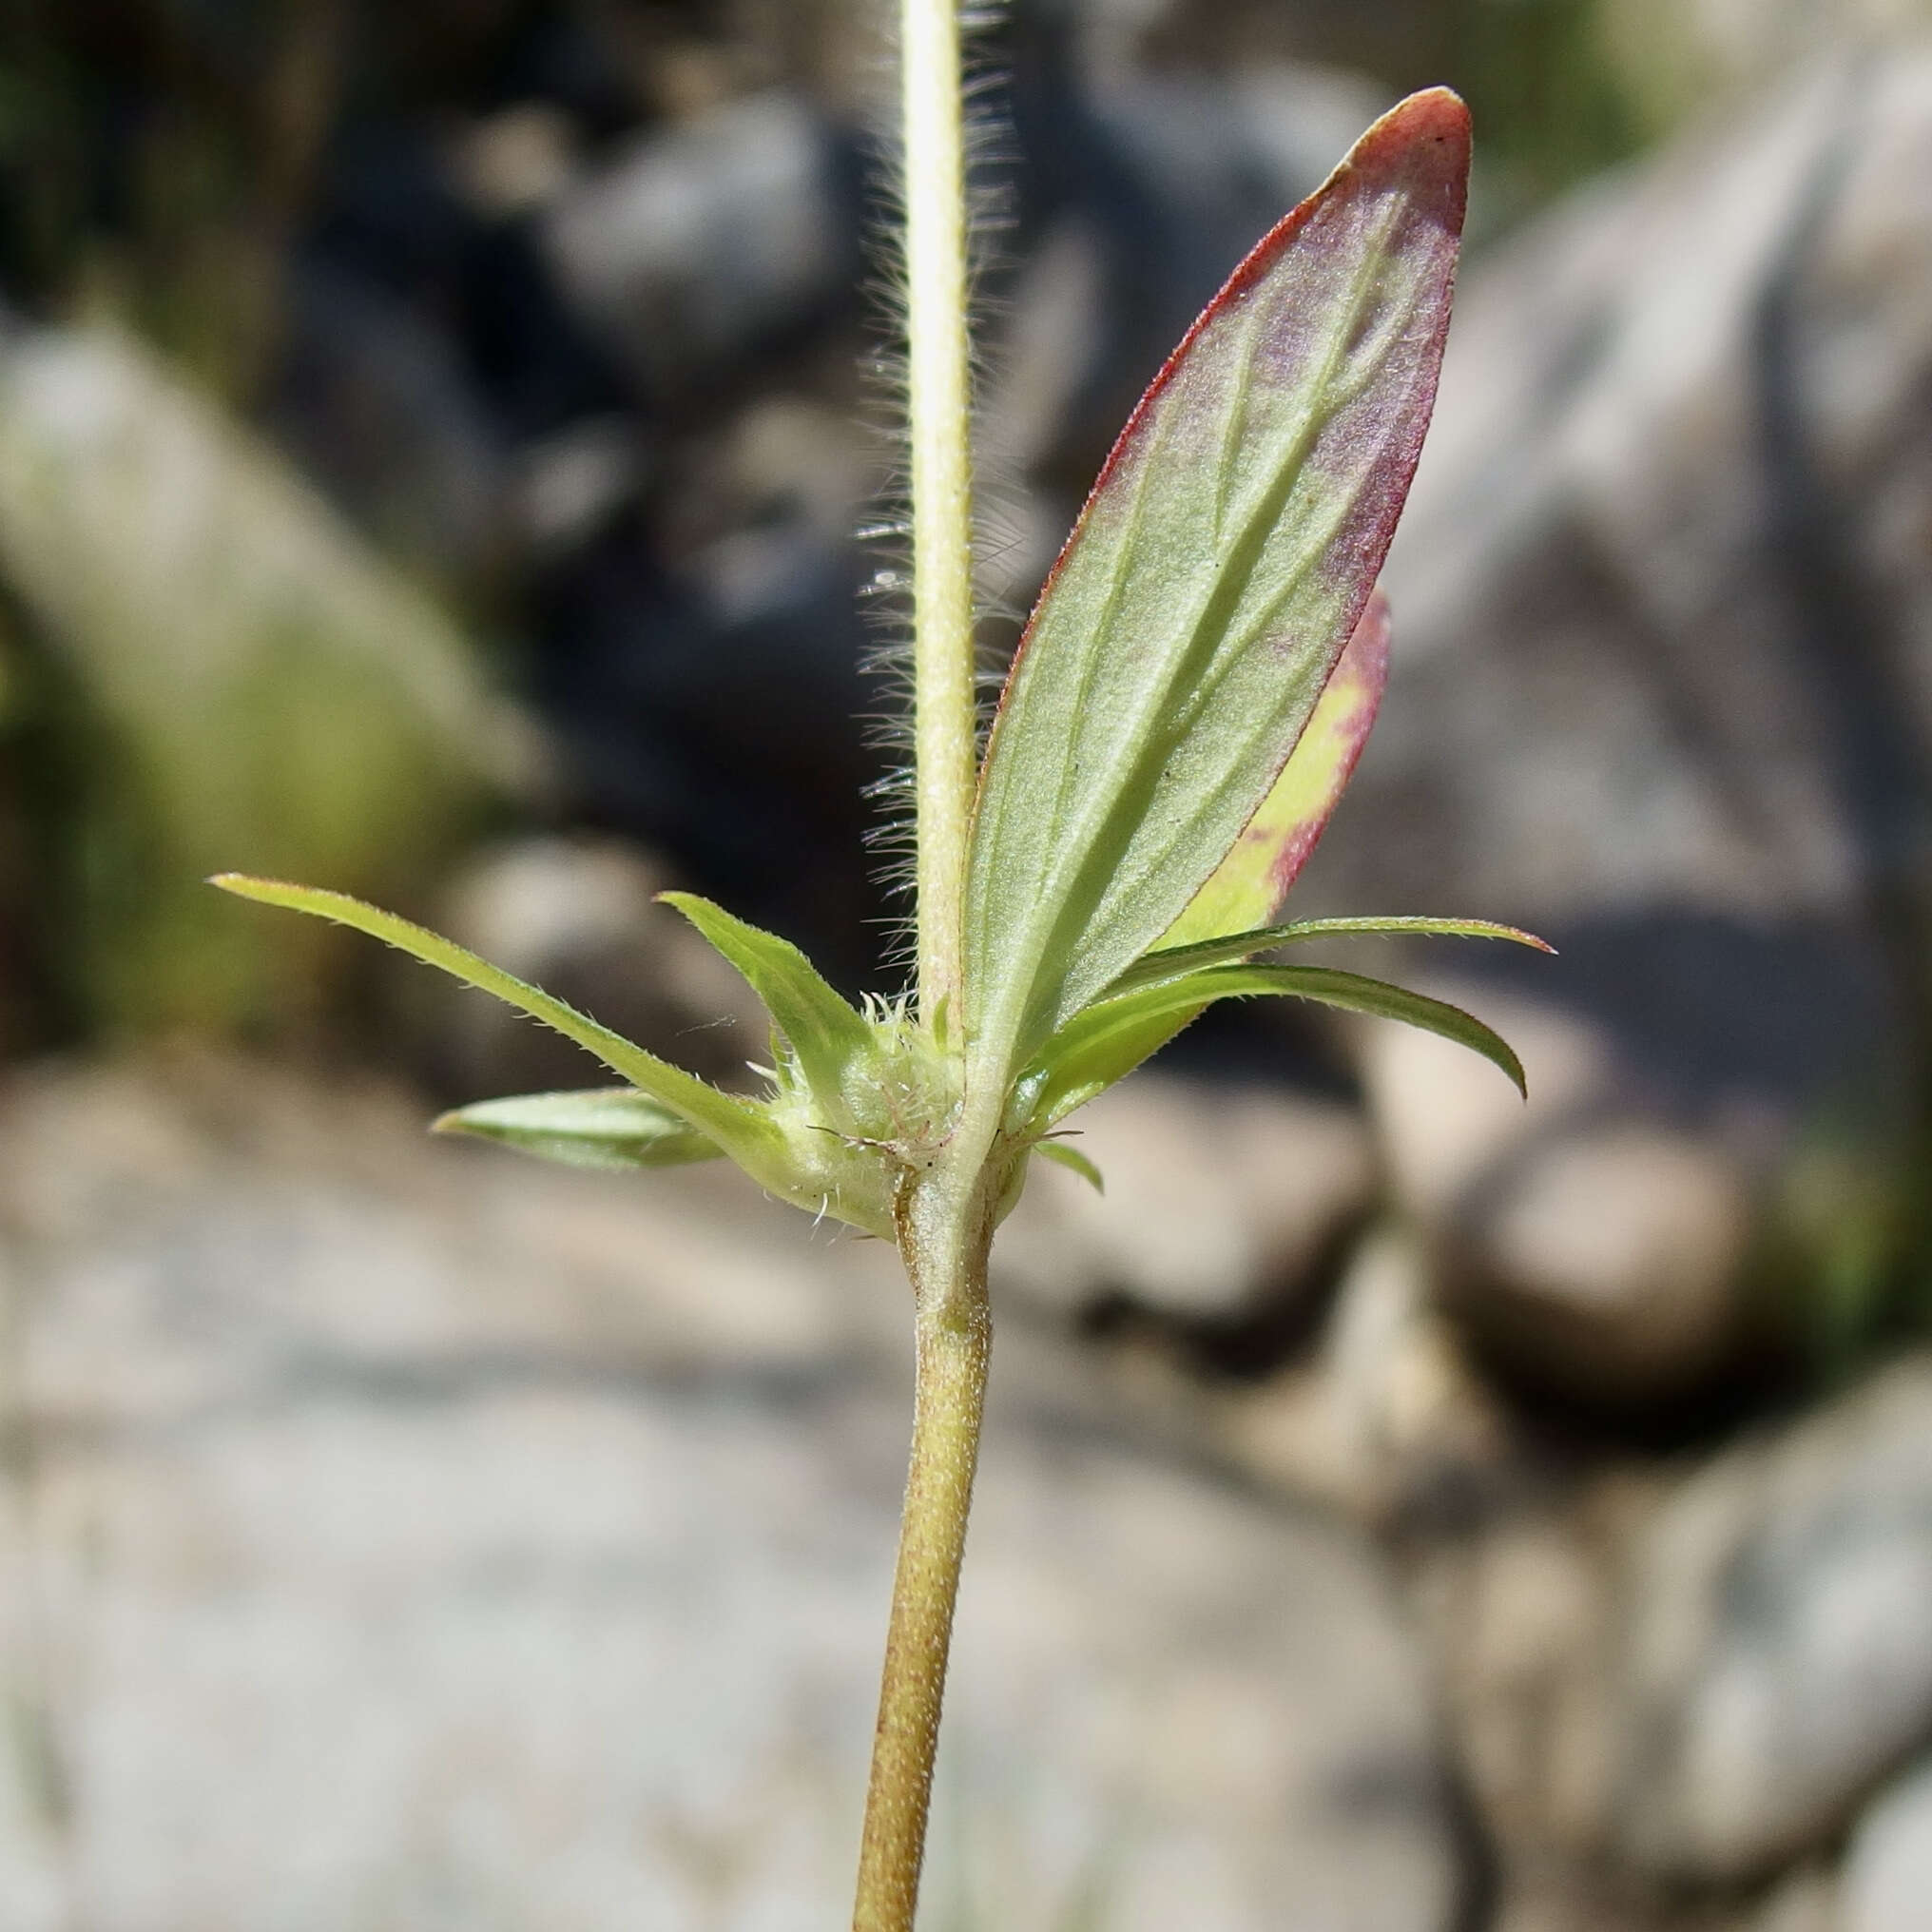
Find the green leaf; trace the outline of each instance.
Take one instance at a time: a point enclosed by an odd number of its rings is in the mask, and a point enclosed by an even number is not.
[[[1203,314],[1128,421],[1036,608],[1009,677],[982,772],[968,872],[966,1015],[976,1081],[998,1084],[1178,920],[1271,791],[1365,607],[1413,471],[1435,392],[1462,215],[1468,148],[1466,110],[1438,89],[1407,100],[1372,127],[1327,184],[1266,237]]]
[[[1526,1096],[1524,1072],[1515,1052],[1486,1025],[1457,1007],[1369,977],[1330,968],[1266,965],[1218,965],[1094,1004],[1059,1031],[1019,1085],[1034,1129],[1049,1126],[1123,1077],[1184,1024],[1216,999],[1273,995],[1295,996],[1366,1014],[1401,1020],[1466,1046],[1497,1065]]]
[[[1072,1170],[1089,1183],[1097,1193],[1105,1194],[1105,1181],[1101,1170],[1092,1159],[1061,1140],[1044,1139],[1035,1144],[1034,1151],[1040,1156]]]
[[[1106,999],[1185,976],[1205,967],[1243,960],[1255,954],[1307,940],[1352,936],[1468,937],[1509,941],[1552,954],[1555,949],[1538,937],[1519,929],[1489,921],[1410,916],[1319,918],[1254,929],[1191,944],[1166,947],[1144,956],[1106,989]]]
[[[495,967],[466,949],[419,925],[340,893],[226,873],[208,881],[239,897],[326,918],[357,929],[498,998],[563,1034],[717,1146],[768,1187],[791,1199],[795,1167],[787,1156],[785,1138],[761,1106],[721,1092],[697,1077],[656,1057],[558,999]]]
[[[507,1144],[531,1154],[571,1166],[604,1169],[667,1168],[717,1158],[723,1152],[716,1143],[647,1095],[628,1087],[533,1094],[489,1100],[446,1112],[433,1123],[434,1131],[468,1135]]]
[[[1280,777],[1220,865],[1161,940],[1165,950],[1264,925],[1278,911],[1336,808],[1370,733],[1386,682],[1390,629],[1387,599],[1378,589],[1358,623]]]
[[[826,982],[803,953],[791,942],[742,921],[706,899],[685,892],[665,892],[659,898],[681,912],[705,938],[742,975],[764,1005],[791,1049],[806,1083],[833,1121],[849,1128],[853,1108],[846,1082],[855,1065],[863,1067],[874,1054],[875,1037],[871,1025]]]

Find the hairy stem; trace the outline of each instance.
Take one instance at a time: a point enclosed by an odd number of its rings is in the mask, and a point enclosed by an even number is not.
[[[960,1012],[964,884],[976,762],[974,660],[967,260],[959,32],[955,0],[901,0],[900,18],[913,563],[918,1012],[929,1029]],[[991,1330],[985,1277],[992,1225],[984,1170],[954,1135],[951,1156],[908,1185],[898,1205],[897,1234],[915,1295],[917,1349],[915,1422],[854,1908],[854,1932],[913,1932],[945,1677],[981,1422]]]
[[[991,1334],[985,1274],[991,1215],[974,1206],[962,1216],[943,1193],[930,1194],[902,1217],[901,1245],[917,1297],[917,1362],[915,1423],[860,1854],[853,1932],[910,1932],[914,1924],[944,1683],[979,1438]]]
[[[958,1012],[965,868],[976,761],[972,565],[969,324],[959,36],[955,0],[900,0],[901,76],[905,216],[904,257],[908,318],[908,415],[913,528],[918,1009],[930,1026],[942,1007]]]

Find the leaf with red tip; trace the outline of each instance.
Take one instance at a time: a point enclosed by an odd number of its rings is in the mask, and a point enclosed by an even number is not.
[[[1411,97],[1372,127],[1326,184],[1265,238],[1196,322],[1130,416],[1042,594],[1010,674],[983,769],[969,863],[966,1014],[976,1079],[998,1084],[1177,921],[1269,795],[1365,609],[1420,453],[1440,365],[1465,197],[1469,121],[1460,101],[1440,89]]]

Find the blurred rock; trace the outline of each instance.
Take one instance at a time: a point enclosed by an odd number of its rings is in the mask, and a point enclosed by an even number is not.
[[[1828,1932],[1920,1932],[1932,1909],[1932,1764],[1922,1763],[1888,1789],[1862,1815],[1848,1845],[1841,1882],[1838,1916]]]
[[[384,565],[271,454],[120,337],[49,329],[17,334],[0,343],[0,569],[68,702],[62,724],[89,752],[81,793],[58,831],[73,870],[48,897],[70,905],[69,961],[85,1008],[106,1024],[222,1023],[313,1001],[332,936],[312,921],[258,918],[219,902],[197,882],[217,868],[278,873],[383,898],[407,897],[486,798],[527,778],[531,747],[520,726],[486,691],[461,637],[437,607]]]
[[[534,838],[486,850],[465,865],[439,895],[438,929],[521,978],[531,980],[649,1051],[731,1088],[759,1087],[745,1061],[768,1059],[769,1020],[739,975],[674,911],[653,900],[676,882],[663,867],[632,847],[583,839]],[[443,1078],[468,1097],[607,1084],[612,1077],[569,1042],[493,1001],[466,998],[411,971],[408,978]]]
[[[1607,1662],[1613,1647],[1613,1596],[1602,1553],[1591,1546],[1580,1521],[1523,1517],[1468,1543],[1437,1564],[1428,1583],[1460,1756],[1488,1827],[1510,1848],[1588,1856],[1598,1845],[1612,1774],[1615,1726]]]
[[[1528,1109],[1490,1067],[1454,1045],[1415,1030],[1385,1026],[1362,1029],[1361,1056],[1398,1199],[1429,1235],[1439,1293],[1491,1355],[1532,1383],[1608,1406],[1658,1401],[1678,1392],[1717,1362],[1742,1324],[1741,1279],[1753,1227],[1747,1176],[1724,1148],[1615,1105],[1611,1044],[1582,1019],[1547,1006],[1474,997],[1534,1068]]]
[[[386,291],[327,263],[308,263],[290,279],[282,349],[269,415],[278,440],[385,551],[453,591],[476,590],[503,573],[514,535],[509,468],[496,428],[467,377],[459,345]]]
[[[1765,1444],[1733,1449],[1690,1478],[1645,1538],[1630,1584],[1627,1654],[1620,1691],[1616,1840],[1621,1855],[1643,1870],[1673,1879],[1729,1883],[1766,1876],[1787,1860],[1827,1843],[1859,1799],[1932,1731],[1932,1362],[1914,1358]]]
[[[1414,1028],[1364,1023],[1354,1035],[1370,1108],[1381,1134],[1392,1187],[1404,1207],[1427,1227],[1449,1227],[1482,1181],[1522,1139],[1540,1139],[1565,1118],[1593,1111],[1607,1090],[1611,1044],[1586,1018],[1524,997],[1504,1003],[1493,996],[1484,1002],[1486,1015],[1506,1034],[1527,1067],[1536,1068],[1526,1104],[1507,1078],[1475,1055]]]
[[[570,429],[578,419],[636,411],[635,385],[574,315],[540,242],[540,217],[534,209],[513,211],[492,199],[511,184],[479,183],[476,140],[483,130],[553,129],[555,118],[540,109],[510,109],[482,126],[437,112],[423,119],[350,117],[336,139],[294,273],[289,415],[305,455],[326,477],[357,483],[371,463],[359,438],[391,440],[402,451],[444,436],[454,416],[478,420],[496,458]],[[412,360],[424,364],[424,387],[413,394],[405,373]],[[328,396],[338,392],[352,405],[338,421],[328,416]],[[501,162],[506,172],[532,161],[512,155]]]
[[[1452,1533],[1509,1484],[1515,1443],[1505,1414],[1471,1369],[1453,1331],[1431,1301],[1427,1259],[1407,1235],[1384,1229],[1363,1243],[1349,1263],[1330,1311],[1309,1358],[1249,1390],[1227,1393],[1215,1403],[1210,1427],[1219,1446],[1242,1468],[1273,1487],[1318,1497],[1378,1528],[1422,1528]]]
[[[1369,1209],[1375,1179],[1366,1133],[1354,1109],[1263,1088],[1227,1088],[1152,1071],[1107,1092],[1076,1115],[1076,1150],[1098,1165],[1108,1184],[1104,1195],[1069,1169],[1037,1160],[1019,1206],[1003,1227],[995,1263],[998,1285],[1064,1318],[1074,1318],[1116,1298],[1189,1325],[1222,1328],[1290,1319],[1319,1285],[1319,1269]]]
[[[770,591],[753,597],[734,582],[748,573],[726,559],[755,540],[808,542],[827,550],[850,544],[863,510],[884,482],[885,466],[876,435],[849,412],[796,396],[758,398],[718,424],[684,491],[687,498],[666,507],[667,550],[688,555],[694,573],[708,581],[721,615],[727,624],[774,600]]]
[[[1653,1393],[1670,1389],[1710,1362],[1732,1327],[1736,1281],[1749,1229],[1742,1180],[1722,1157],[1690,1139],[1638,1123],[1617,1123],[1597,1131],[1575,1133],[1548,1148],[1504,1185],[1487,1218],[1494,1270],[1481,1285],[1514,1305],[1491,1309],[1494,1324],[1538,1362],[1560,1362],[1575,1381]]]
[[[1424,1520],[1405,1550],[1409,1603],[1433,1657],[1462,1778],[1493,1858],[1496,1932],[1747,1932],[1755,1915],[1729,1900],[1668,1889],[1637,1878],[1608,1855],[1619,1768],[1623,1612],[1628,1554],[1672,1486],[1657,1464],[1577,1458],[1571,1446],[1526,1429],[1460,1520]]]
[[[1750,1932],[1847,1932],[1839,1910],[1838,1884],[1829,1873],[1806,1868],[1779,1884],[1749,1922]]]
[[[516,493],[519,521],[539,566],[589,541],[622,510],[632,504],[647,465],[635,430],[622,415],[590,416],[534,443],[523,453]]]
[[[727,103],[666,131],[647,134],[606,168],[559,193],[544,217],[544,245],[566,292],[589,323],[627,360],[657,401],[676,401],[689,384],[712,383],[748,356],[785,340],[847,300],[858,268],[858,212],[840,143],[801,96],[775,89]]]
[[[428,1142],[397,1099],[179,1060],[144,1072],[42,1069],[0,1099],[0,1259],[16,1316],[6,1390],[14,1497],[0,1522],[0,1623],[10,1704],[65,1796],[37,1811],[14,1753],[0,1775],[0,1914],[11,1932],[55,1932],[83,1904],[98,1932],[254,1922],[264,1900],[299,1900],[301,1922],[588,1931],[619,1922],[798,1929],[833,1921],[849,1894],[907,1429],[907,1306],[892,1256],[879,1245],[825,1242],[719,1169],[627,1186]],[[1081,1922],[1107,1932],[1273,1932],[1284,1912],[1359,1932],[1449,1932],[1462,1879],[1418,1656],[1362,1543],[1127,1445],[1065,1401],[1085,1379],[1078,1354],[1013,1341],[998,1373],[961,1613],[927,1898],[939,1919],[1016,1927]]]
[[[41,939],[40,919],[32,914],[37,889],[46,889],[34,860],[29,791],[19,752],[31,705],[26,687],[26,667],[10,625],[0,620],[0,1064],[13,1057],[31,1041],[38,1018],[35,978],[36,955]]]
[[[579,172],[577,130],[570,115],[555,102],[521,101],[484,117],[461,132],[453,145],[454,172],[467,198],[484,214],[510,220],[544,208],[570,186]]]

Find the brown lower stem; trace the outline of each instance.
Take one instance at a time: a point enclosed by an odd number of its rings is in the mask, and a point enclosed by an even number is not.
[[[911,1932],[915,1918],[940,1711],[980,1429],[991,1334],[985,1278],[986,1238],[979,1234],[942,1255],[921,1254],[919,1243],[903,1243],[917,1301],[917,1370],[914,1431],[860,1854],[853,1932]]]

